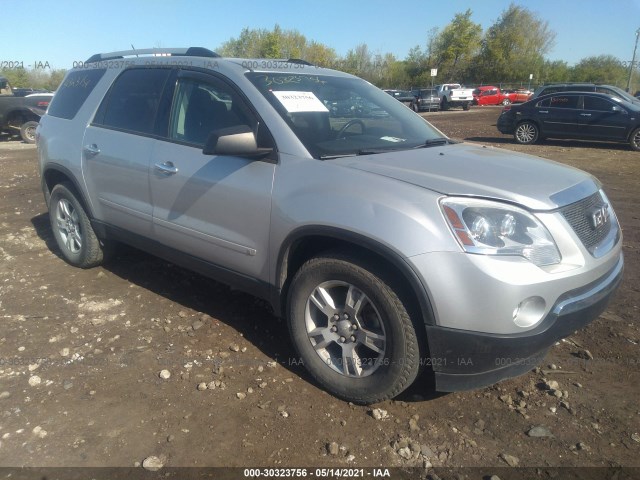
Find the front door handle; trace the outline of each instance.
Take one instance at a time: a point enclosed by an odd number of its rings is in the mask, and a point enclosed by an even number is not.
[[[581,116],[585,117],[589,117],[592,115],[589,113],[583,113],[579,115],[581,115]]]
[[[174,166],[173,162],[168,161],[161,164],[156,163],[155,165],[155,169],[160,172],[167,175],[173,175],[177,173],[178,172],[178,168]]]
[[[547,111],[540,111],[537,113],[542,113],[546,114],[549,112]]]
[[[91,156],[99,155],[100,151],[100,150],[96,144],[95,143],[93,144],[89,144],[84,146],[83,149],[85,153]]]

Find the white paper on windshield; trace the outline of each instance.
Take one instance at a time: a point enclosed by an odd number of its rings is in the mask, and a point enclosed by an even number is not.
[[[322,102],[317,98],[313,92],[295,91],[273,91],[272,93],[275,95],[289,113],[304,112],[328,112],[328,110]]]
[[[382,140],[383,140],[396,143],[405,141],[405,139],[396,137],[388,136],[384,136],[379,138]]]

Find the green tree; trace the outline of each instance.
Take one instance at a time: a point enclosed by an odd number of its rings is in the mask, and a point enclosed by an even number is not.
[[[586,57],[573,67],[571,77],[572,80],[578,82],[589,82],[616,85],[623,88],[626,87],[626,83],[628,74],[628,69],[624,67],[619,59],[611,55],[602,55],[596,56]]]
[[[296,30],[284,30],[276,24],[272,30],[243,28],[238,38],[232,38],[220,46],[217,50],[222,56],[246,58],[301,58],[316,64],[328,66],[336,60],[337,56],[333,49],[317,42],[308,40],[305,36]]]
[[[520,82],[524,79],[528,79],[529,74],[534,74],[534,78],[538,78],[544,66],[544,57],[551,49],[555,42],[555,33],[550,29],[548,22],[544,21],[525,7],[511,4],[487,31],[482,42],[481,52],[477,61],[476,80],[487,81],[499,80]]]
[[[431,63],[431,68],[438,68],[438,77],[445,82],[453,82],[460,81],[460,76],[470,69],[474,56],[479,52],[482,36],[482,27],[471,20],[472,12],[469,8],[466,12],[456,14],[451,22],[432,38],[428,50],[428,56]]]
[[[23,68],[16,68],[14,69],[4,69],[0,70],[0,75],[4,77],[8,80],[11,87],[16,88],[28,88],[31,86],[30,83],[29,71]]]

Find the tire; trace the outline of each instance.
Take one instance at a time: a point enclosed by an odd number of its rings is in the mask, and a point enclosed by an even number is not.
[[[443,111],[447,111],[449,108],[448,102],[446,98],[447,97],[443,97],[440,108]]]
[[[310,259],[298,270],[292,281],[287,301],[288,324],[293,343],[308,371],[321,386],[339,398],[359,404],[369,404],[395,397],[412,384],[420,371],[420,355],[416,329],[404,305],[396,293],[376,270],[375,265],[338,253],[333,253]]]
[[[529,121],[523,121],[517,125],[514,134],[514,138],[517,143],[525,145],[532,144],[536,143],[539,139],[540,135],[538,126],[534,123]]]
[[[100,265],[104,258],[103,247],[95,234],[88,217],[73,188],[70,183],[64,182],[57,185],[52,189],[49,206],[49,215],[52,229],[58,246],[64,258],[69,264],[81,268],[90,268]]]
[[[419,113],[420,111],[420,109],[417,103],[415,102],[411,104],[411,107],[414,112]]]
[[[631,134],[629,138],[629,143],[632,149],[636,151],[640,151],[640,128],[636,128]]]
[[[500,103],[505,106],[507,105],[510,105],[511,103],[511,101],[507,98],[506,98]]]
[[[471,108],[470,107],[469,103],[465,103],[462,105],[462,109],[465,111],[467,111]]]
[[[35,132],[39,122],[33,121],[28,121],[21,125],[20,130],[20,136],[24,142],[30,144],[34,144],[36,140]]]

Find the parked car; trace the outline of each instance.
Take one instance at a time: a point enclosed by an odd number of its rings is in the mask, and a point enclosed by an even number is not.
[[[389,89],[385,89],[384,92],[390,95],[397,100],[409,107],[411,107],[415,102],[415,96],[410,91]]]
[[[435,88],[440,99],[440,108],[443,110],[447,110],[452,107],[460,106],[464,110],[468,110],[473,101],[473,89],[465,88],[460,84],[449,83],[447,84],[436,85]]]
[[[34,94],[42,94],[51,93],[48,91],[43,89],[23,88],[14,88],[13,87],[12,92],[13,95],[18,97],[22,97]]]
[[[412,102],[411,107],[415,112],[426,111],[438,111],[440,107],[440,99],[435,89],[429,88],[424,88],[420,89],[416,89],[411,92],[414,99],[413,104]]]
[[[505,107],[497,121],[497,128],[501,133],[514,135],[516,142],[523,144],[531,144],[547,137],[618,141],[628,143],[632,149],[640,151],[640,107],[632,103],[607,94],[584,92],[562,92],[537,98],[517,106],[513,105]]]
[[[473,90],[473,103],[476,105],[508,105],[512,103],[508,95],[501,91],[499,87],[493,86],[482,86]]]
[[[507,95],[511,103],[523,103],[529,100],[532,96],[532,92],[528,90],[522,89],[517,89],[515,90],[503,90],[503,93]]]
[[[26,95],[15,95],[14,90],[7,79],[0,76],[0,133],[4,132],[14,135],[20,135],[24,142],[29,143],[35,143],[35,136],[36,128],[41,117],[47,108],[52,97],[51,93],[41,93]]]
[[[455,391],[480,387],[530,371],[551,345],[592,321],[602,312],[621,281],[623,265],[621,228],[601,185],[589,173],[530,156],[453,141],[370,83],[348,74],[324,68],[294,69],[295,63],[264,61],[265,68],[253,71],[242,59],[223,59],[204,48],[136,50],[93,55],[82,68],[69,71],[38,128],[38,151],[43,191],[57,248],[68,264],[87,269],[103,262],[106,248],[116,240],[128,243],[266,299],[276,314],[284,317],[299,358],[317,383],[342,399],[365,404],[394,397],[413,383],[424,366],[432,371],[438,391]],[[388,115],[377,118],[355,112],[347,121],[326,107],[347,98],[362,98]],[[127,58],[105,68],[105,60]],[[215,98],[230,98],[230,108]]]
[[[640,100],[629,94],[629,93],[618,87],[609,85],[600,85],[585,83],[568,83],[564,84],[552,84],[541,86],[536,89],[531,97],[531,100],[536,98],[542,96],[558,92],[578,91],[603,93],[615,96],[640,106]]]

